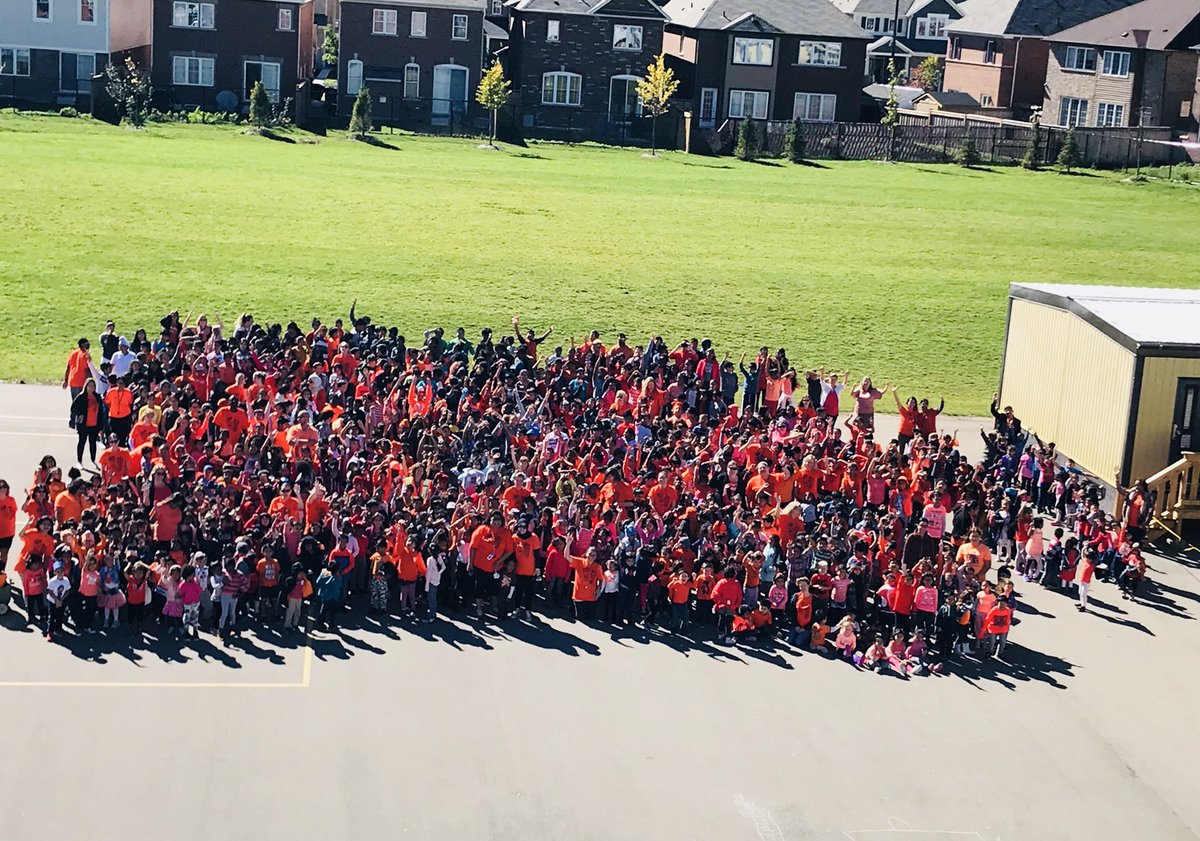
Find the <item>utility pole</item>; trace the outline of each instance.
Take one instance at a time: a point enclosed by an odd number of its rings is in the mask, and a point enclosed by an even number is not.
[[[900,0],[895,0],[894,14],[892,22],[892,29],[890,47],[890,54],[889,61],[894,69],[895,63],[897,44],[897,34],[900,4]]]

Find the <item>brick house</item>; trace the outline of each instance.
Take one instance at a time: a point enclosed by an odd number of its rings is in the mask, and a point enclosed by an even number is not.
[[[907,79],[912,71],[928,58],[934,57],[943,63],[947,50],[947,26],[962,17],[961,7],[953,0],[899,0],[899,18],[895,17],[897,5],[893,0],[831,0],[861,28],[877,37],[868,45],[866,74],[873,82],[885,82],[889,81],[888,66],[894,52],[896,68],[902,78]]]
[[[84,110],[89,109],[93,75],[103,72],[111,56],[129,53],[140,62],[147,62],[151,37],[151,0],[0,0],[0,104],[29,104],[71,106]]]
[[[1166,125],[1185,131],[1195,130],[1197,123],[1192,108],[1197,89],[1197,56],[1190,48],[1200,42],[1200,0],[1146,0],[1049,36],[1050,52],[1046,79],[1043,121],[1063,126],[1137,126],[1144,107],[1146,125]]]
[[[161,107],[230,111],[247,111],[254,83],[261,81],[271,101],[280,104],[297,97],[297,87],[312,78],[314,29],[312,0],[154,0],[152,59],[152,81]]]
[[[450,125],[465,118],[473,109],[474,96],[484,62],[484,42],[485,0],[342,0],[339,54],[339,114],[348,118],[359,89],[365,85],[371,91],[376,120],[396,125]]]
[[[1018,118],[1026,119],[1032,107],[1042,105],[1049,52],[1047,36],[1131,4],[1137,0],[964,0],[958,3],[963,17],[947,26],[949,36],[943,90],[969,93],[986,109],[1001,109]]]
[[[509,65],[524,128],[563,131],[596,139],[622,138],[641,129],[641,106],[636,91],[636,83],[662,49],[665,13],[650,0],[519,0],[509,4]]]
[[[771,120],[856,121],[861,113],[866,47],[872,37],[827,0],[672,0],[664,8],[670,17],[663,47],[681,81],[678,98],[688,102],[700,128],[714,128],[726,119],[750,118]]]

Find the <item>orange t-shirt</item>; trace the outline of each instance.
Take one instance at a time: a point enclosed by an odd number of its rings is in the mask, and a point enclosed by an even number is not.
[[[14,497],[7,495],[4,499],[0,500],[0,539],[12,538],[15,534],[15,523],[16,519],[17,505]]]
[[[515,573],[520,576],[534,576],[536,571],[535,558],[535,552],[541,548],[541,540],[537,535],[531,534],[527,539],[514,535],[512,540],[515,556]]]
[[[87,353],[79,347],[69,354],[67,366],[67,385],[72,388],[82,388],[90,374]]]

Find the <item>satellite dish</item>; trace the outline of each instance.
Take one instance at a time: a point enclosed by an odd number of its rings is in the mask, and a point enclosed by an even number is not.
[[[239,104],[239,97],[233,91],[227,90],[222,90],[216,96],[215,101],[219,112],[237,112]]]

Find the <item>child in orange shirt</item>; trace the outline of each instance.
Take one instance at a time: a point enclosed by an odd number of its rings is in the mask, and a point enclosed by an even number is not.
[[[688,606],[691,593],[696,589],[696,585],[687,571],[683,570],[669,582],[667,589],[671,610],[670,624],[672,628],[681,633],[686,626],[688,615]]]

